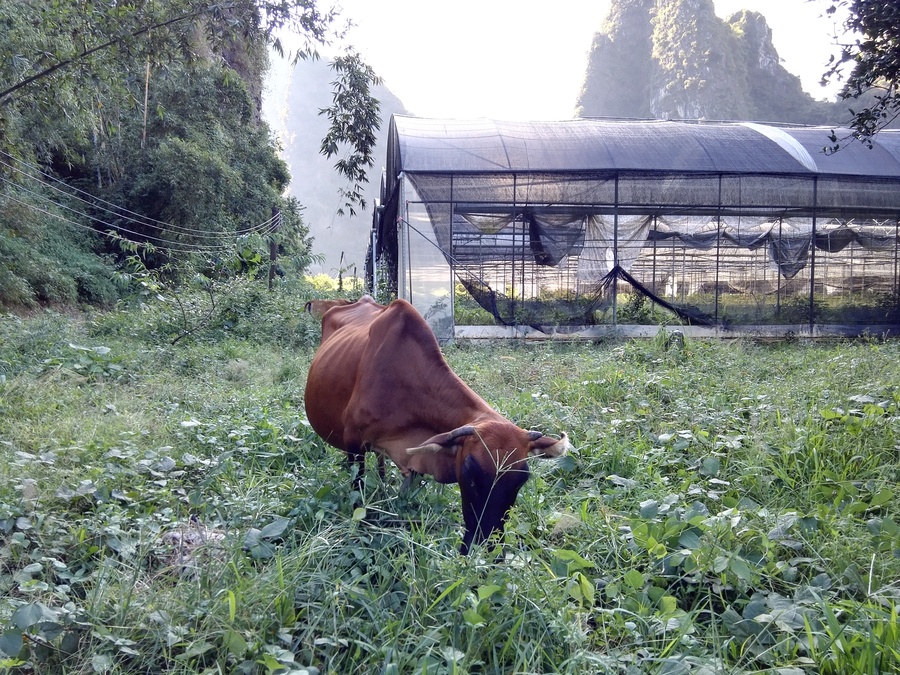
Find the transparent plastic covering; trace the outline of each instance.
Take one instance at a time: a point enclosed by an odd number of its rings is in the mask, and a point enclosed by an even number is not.
[[[528,324],[540,330],[608,323],[659,323],[674,320],[721,326],[784,324],[900,325],[898,298],[898,215],[900,211],[900,131],[882,131],[869,148],[858,142],[829,154],[831,129],[779,127],[747,123],[621,122],[587,119],[552,122],[517,122],[441,120],[394,116],[391,125],[375,256],[388,266],[400,296],[410,298],[444,338],[460,323]]]

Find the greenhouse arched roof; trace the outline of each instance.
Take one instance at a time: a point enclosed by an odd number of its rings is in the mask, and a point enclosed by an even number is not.
[[[600,119],[576,119],[561,121],[517,121],[433,119],[394,115],[390,122],[386,171],[381,200],[386,210],[377,226],[381,235],[389,236],[401,179],[406,175],[435,222],[450,218],[435,211],[440,204],[453,205],[452,210],[565,210],[569,213],[651,213],[742,214],[772,217],[895,218],[900,212],[900,130],[883,130],[872,141],[871,147],[857,141],[829,154],[831,127],[786,127],[740,122],[613,121]]]
[[[431,119],[394,115],[390,132],[389,178],[403,172],[549,172],[624,171],[664,173],[828,174],[900,178],[900,131],[885,131],[874,138],[872,149],[854,142],[835,153],[824,154],[832,129],[824,127],[780,127],[751,123],[693,123],[666,121],[612,121],[586,118],[561,121],[518,121]]]

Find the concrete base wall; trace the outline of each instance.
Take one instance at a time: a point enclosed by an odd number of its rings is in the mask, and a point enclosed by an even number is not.
[[[515,339],[529,341],[549,341],[590,340],[616,338],[655,338],[660,331],[671,333],[676,331],[687,337],[698,338],[736,338],[741,337],[775,339],[795,338],[880,337],[900,337],[900,325],[874,325],[862,326],[797,324],[793,325],[748,325],[731,328],[692,326],[662,326],[640,325],[596,326],[546,328],[546,333],[529,326],[456,326],[454,332],[455,339],[472,340],[486,340]]]

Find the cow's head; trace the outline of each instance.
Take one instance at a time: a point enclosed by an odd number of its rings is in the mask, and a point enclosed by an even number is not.
[[[559,457],[572,447],[565,432],[559,440],[545,436],[540,432],[524,430],[505,420],[484,422],[473,426],[465,426],[433,437],[420,446],[408,449],[409,454],[424,452],[450,452],[456,456],[457,479],[460,487],[463,514],[466,528],[460,553],[466,556],[471,545],[483,542],[496,532],[502,532],[509,512],[521,487],[529,478],[528,457]]]

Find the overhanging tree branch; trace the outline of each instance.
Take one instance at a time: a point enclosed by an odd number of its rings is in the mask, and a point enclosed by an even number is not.
[[[22,80],[14,85],[0,92],[0,103],[6,103],[11,95],[20,89],[30,84],[70,65],[121,42],[126,39],[136,37],[155,29],[165,27],[192,18],[199,16],[209,11],[208,7],[203,9],[150,25],[142,27],[136,30],[122,34],[68,59],[58,62],[43,70]]]
[[[844,85],[840,94],[842,100],[856,99],[862,106],[850,111],[849,134],[840,139],[834,130],[830,138],[832,145],[825,152],[835,152],[848,142],[858,141],[872,148],[872,138],[882,129],[892,124],[900,114],[900,3],[880,0],[826,0],[827,14],[834,15],[840,10],[847,10],[847,17],[843,23],[849,39],[840,46],[840,55],[832,57],[829,68],[823,76],[823,83],[833,79],[844,80]],[[852,68],[846,76],[841,71],[848,66]]]

